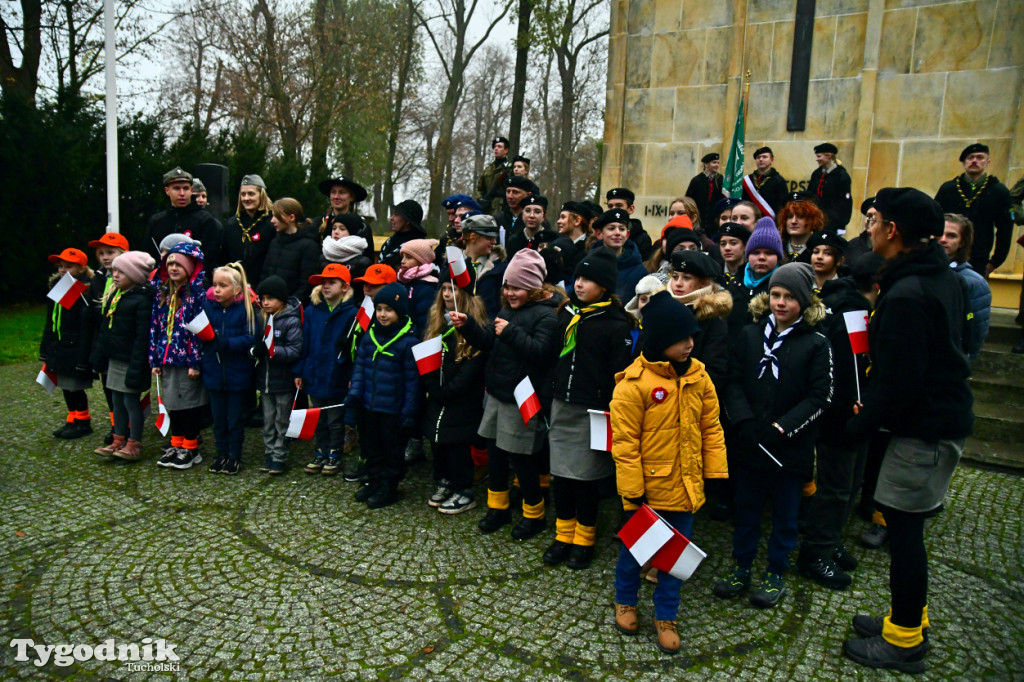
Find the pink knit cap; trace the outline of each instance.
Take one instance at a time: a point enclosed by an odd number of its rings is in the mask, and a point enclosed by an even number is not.
[[[140,284],[145,282],[149,279],[149,274],[155,266],[155,260],[147,253],[139,251],[128,251],[119,255],[112,261],[111,268],[119,270],[135,284]]]
[[[547,273],[544,259],[538,252],[531,249],[522,249],[515,254],[509,263],[505,272],[503,283],[520,289],[529,290],[541,288]]]
[[[406,242],[401,246],[400,250],[401,254],[410,256],[416,260],[422,265],[425,264],[433,263],[435,259],[435,249],[439,243],[436,239],[414,239]]]

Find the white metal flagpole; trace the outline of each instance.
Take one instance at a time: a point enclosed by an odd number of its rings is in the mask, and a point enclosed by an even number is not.
[[[114,0],[104,0],[104,21],[105,41],[104,52],[105,66],[106,154],[107,198],[108,217],[107,232],[120,232],[119,225],[118,153],[117,144],[117,104]]]

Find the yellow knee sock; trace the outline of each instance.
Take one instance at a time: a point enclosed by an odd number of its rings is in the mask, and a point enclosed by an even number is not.
[[[539,474],[539,483],[541,488],[545,489],[550,487],[550,474]]]
[[[921,625],[911,628],[898,626],[892,623],[890,616],[886,616],[883,622],[883,628],[882,635],[885,640],[896,647],[905,648],[909,648],[921,644],[923,640],[922,629]]]
[[[929,606],[925,605],[922,610],[921,624],[922,628],[930,628],[930,623],[928,615],[928,607]]]
[[[872,523],[877,525],[886,526],[883,514],[879,511],[873,511],[872,519]]]
[[[487,504],[489,508],[500,510],[508,510],[510,505],[509,498],[509,491],[495,491],[488,489],[488,500]]]
[[[595,545],[596,531],[596,527],[592,526],[587,526],[577,523],[575,527],[575,539],[573,544],[587,547]]]
[[[542,519],[545,515],[545,506],[542,498],[539,503],[535,505],[530,505],[523,501],[522,510],[523,508],[523,517],[529,519]]]
[[[562,519],[558,518],[556,521],[556,540],[568,544],[573,544],[577,524],[575,519]]]

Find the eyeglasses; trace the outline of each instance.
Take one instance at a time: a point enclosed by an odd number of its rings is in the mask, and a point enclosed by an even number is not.
[[[865,218],[864,223],[865,227],[869,228],[876,224],[884,222],[880,219],[876,217],[868,217],[870,218]]]

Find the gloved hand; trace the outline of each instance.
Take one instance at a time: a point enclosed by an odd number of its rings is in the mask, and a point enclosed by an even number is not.
[[[647,503],[647,499],[645,493],[639,497],[633,498],[625,498],[627,502],[639,507]]]
[[[775,450],[780,449],[785,447],[785,436],[774,426],[770,422],[762,425],[757,434],[757,442],[761,444],[775,455]]]
[[[263,341],[259,341],[249,350],[252,357],[258,360],[261,360],[269,357],[269,350]]]
[[[757,446],[758,432],[756,421],[752,419],[748,419],[735,426],[734,432],[737,445],[741,448],[748,450]]]
[[[344,402],[344,407],[348,410],[357,410],[363,408],[362,400],[357,396],[353,395],[349,395]]]

